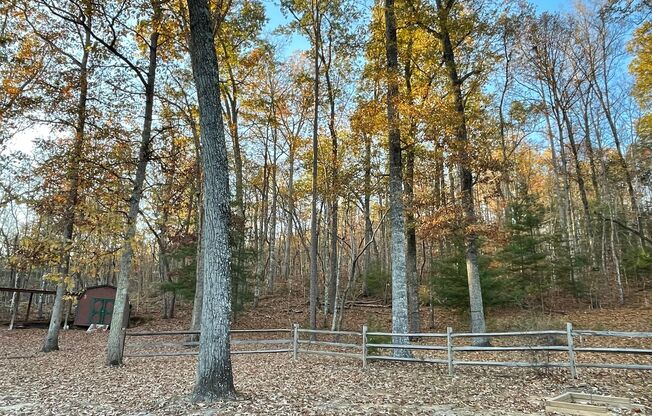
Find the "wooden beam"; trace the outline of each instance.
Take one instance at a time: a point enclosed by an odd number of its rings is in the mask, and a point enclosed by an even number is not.
[[[28,293],[49,294],[56,294],[56,291],[48,290],[34,289],[14,288],[0,287],[0,292],[9,292]]]

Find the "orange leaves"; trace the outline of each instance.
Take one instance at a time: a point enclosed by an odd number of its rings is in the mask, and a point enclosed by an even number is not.
[[[19,95],[21,91],[19,87],[17,86],[16,81],[15,79],[2,79],[2,84],[4,91],[7,95],[11,97],[15,97]]]
[[[436,210],[432,214],[425,216],[421,221],[421,226],[416,228],[420,237],[429,240],[439,240],[450,236],[457,232],[461,228],[463,219],[459,207],[450,205]]]

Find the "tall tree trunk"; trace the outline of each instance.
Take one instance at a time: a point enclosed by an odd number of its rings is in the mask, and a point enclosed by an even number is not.
[[[468,148],[469,144],[467,131],[464,99],[462,89],[463,79],[459,77],[453,46],[448,28],[449,24],[448,18],[450,10],[439,9],[439,15],[441,31],[440,38],[443,48],[443,60],[447,70],[451,89],[453,94],[455,103],[456,121],[455,135],[460,149],[458,156],[460,163],[458,168],[461,194],[461,203],[464,214],[466,259],[466,263],[470,303],[471,325],[471,331],[475,333],[485,332],[485,322],[478,257],[478,248],[477,235],[474,229],[476,222],[473,191],[473,175],[470,167],[472,163]],[[479,337],[473,340],[476,345],[487,343],[487,338]]]
[[[326,61],[324,55],[321,53],[326,84],[326,88],[329,105],[329,113],[328,126],[331,139],[331,161],[332,167],[330,189],[331,193],[330,197],[329,210],[330,217],[329,226],[330,255],[329,276],[328,284],[327,309],[327,313],[333,313],[335,305],[337,280],[339,275],[338,248],[339,185],[338,139],[335,124],[336,113],[335,110],[335,95],[330,76],[330,60]]]
[[[88,64],[91,48],[91,15],[88,7],[86,11],[86,25],[84,33],[84,50],[79,67],[80,72],[79,87],[80,92],[77,110],[77,123],[75,129],[75,140],[69,162],[67,176],[68,190],[63,217],[63,239],[62,243],[63,249],[61,262],[58,270],[60,277],[58,282],[48,331],[41,351],[48,352],[58,350],[58,339],[63,307],[63,297],[65,293],[65,280],[69,272],[70,264],[70,252],[73,239],[75,219],[75,212],[78,201],[80,177],[80,167],[84,144],[87,113],[88,85]]]
[[[149,47],[149,58],[147,76],[145,87],[145,116],[133,187],[130,198],[120,263],[120,270],[118,276],[117,288],[107,348],[107,364],[111,366],[117,366],[122,364],[123,353],[122,344],[122,332],[125,315],[130,310],[127,300],[129,285],[129,277],[132,271],[133,248],[137,227],[137,221],[139,213],[139,205],[142,197],[147,165],[150,159],[152,136],[151,130],[153,117],[154,96],[157,61],[157,52],[159,36],[159,27],[162,16],[161,5],[158,0],[152,0],[151,4],[153,9],[153,31],[150,36]]]
[[[589,159],[589,164],[591,175],[591,180],[593,189],[597,203],[600,204],[601,196],[601,192],[600,185],[598,181],[597,166],[596,167],[595,156],[593,146],[591,139],[591,131],[589,114],[591,97],[590,95],[583,100],[582,105],[582,118],[584,134],[584,142],[587,155]]]
[[[562,108],[562,114],[567,131],[577,177],[577,182],[585,218],[587,238],[589,245],[589,251],[592,267],[597,270],[597,260],[593,244],[594,240],[592,219],[586,188],[579,158],[578,148],[575,141],[573,128],[566,110]]]
[[[406,247],[405,224],[403,201],[402,164],[402,156],[398,108],[399,92],[398,78],[399,74],[396,18],[394,0],[385,0],[385,44],[387,64],[387,108],[389,163],[389,188],[391,229],[392,283],[392,333],[409,333],[408,316],[408,304],[406,270]],[[398,357],[407,357],[411,356],[409,349],[393,349],[393,356]],[[407,337],[401,336],[393,336],[393,344],[406,345],[410,342]]]
[[[232,75],[229,80],[231,84],[231,90],[229,94],[224,94],[227,96],[226,100],[228,112],[228,125],[233,147],[233,155],[235,179],[235,214],[232,219],[237,232],[236,238],[237,242],[237,246],[244,243],[245,225],[244,189],[242,153],[238,125],[238,95],[237,82]]]
[[[417,273],[417,250],[415,217],[414,190],[414,173],[416,138],[416,122],[413,116],[409,115],[409,142],[406,148],[406,160],[404,186],[406,209],[406,232],[407,240],[406,263],[409,318],[409,328],[411,333],[420,333],[419,295],[419,281]],[[412,87],[412,51],[413,39],[411,34],[408,44],[408,54],[404,68],[404,74],[406,85],[406,97],[410,108],[413,104]]]
[[[563,193],[559,183],[561,176],[561,170],[559,165],[549,113],[547,107],[544,112],[546,123],[546,134],[550,147],[551,159],[554,175],[553,181],[554,199],[556,203],[560,223],[559,227],[562,237],[562,246],[568,251],[561,256],[555,256],[561,258],[571,254],[568,243],[569,238],[568,233],[568,214],[566,209],[565,194]],[[552,272],[553,280],[556,278],[556,270],[553,262]]]
[[[272,146],[271,181],[271,188],[272,196],[270,218],[269,241],[269,268],[267,280],[267,289],[268,293],[272,293],[274,289],[277,269],[276,248],[277,207],[278,194],[277,177],[277,127],[274,94],[272,91],[271,104],[272,128]]]
[[[372,226],[370,210],[371,190],[371,135],[363,133],[365,149],[364,156],[364,199],[363,203],[365,224],[365,245],[369,244],[372,240]],[[365,297],[368,293],[367,280],[371,265],[371,250],[367,250],[364,255],[364,278],[362,284],[362,292]]]
[[[235,394],[230,355],[231,298],[231,252],[229,231],[230,219],[230,197],[227,153],[220,101],[218,63],[214,44],[209,7],[206,0],[188,0],[191,32],[191,43],[190,52],[199,105],[204,173],[204,214],[205,218],[202,247],[204,256],[204,289],[200,345],[196,382],[193,394],[194,401],[210,401],[233,398]]]
[[[406,211],[406,221],[407,227],[406,231],[407,237],[407,250],[406,252],[408,296],[409,318],[409,326],[411,334],[420,332],[419,277],[417,273],[417,247],[415,217],[414,212],[415,208],[414,201],[414,143],[407,148],[406,167],[406,177],[405,184],[406,202],[409,208]]]
[[[508,39],[508,32],[506,29],[502,34],[502,48],[505,59],[504,70],[504,74],[505,80],[500,95],[498,110],[502,159],[502,168],[501,177],[499,185],[500,192],[505,204],[504,211],[504,221],[511,221],[512,213],[512,209],[511,205],[512,201],[511,180],[510,172],[511,168],[509,161],[508,141],[506,129],[506,123],[504,111],[505,100],[510,86],[511,66],[510,68],[512,52],[509,50]]]
[[[254,199],[255,205],[254,216],[252,220],[254,240],[253,248],[256,255],[256,259],[254,271],[254,288],[252,308],[256,309],[258,305],[260,294],[260,281],[259,277],[261,268],[262,270],[261,251],[264,244],[261,232],[262,227],[259,223],[260,212],[262,212],[262,203],[258,203],[258,193],[254,191]]]
[[[621,276],[620,265],[616,249],[615,238],[615,225],[612,221],[610,224],[610,239],[611,249],[616,281],[616,285],[618,297],[619,304],[622,305],[624,304],[624,294]],[[611,217],[613,218],[613,211],[610,205],[609,209]]]
[[[318,288],[318,232],[317,191],[318,169],[318,151],[319,95],[319,54],[320,16],[319,4],[318,0],[311,0],[313,9],[314,72],[314,102],[312,142],[312,146],[311,201],[311,235],[310,258],[309,307],[309,317],[311,329],[316,329]]]
[[[268,248],[269,212],[269,187],[270,167],[269,160],[268,137],[266,137],[264,144],[263,182],[261,191],[260,220],[260,224],[259,228],[260,232],[258,239],[257,268],[256,278],[255,297],[259,300],[261,292],[261,287],[265,282],[268,274],[269,254],[269,249],[265,250],[267,244]]]
[[[287,163],[289,168],[288,177],[287,194],[287,229],[285,237],[285,243],[282,270],[281,276],[286,279],[289,287],[291,287],[292,273],[293,275],[292,264],[292,259],[291,254],[294,229],[294,220],[293,218],[295,209],[294,196],[294,178],[295,150],[294,142],[290,142],[289,147]]]
[[[562,226],[561,230],[563,239],[567,249],[570,263],[569,271],[569,275],[572,286],[575,288],[577,284],[575,274],[575,266],[576,250],[575,243],[577,240],[575,233],[576,228],[574,223],[573,210],[571,196],[568,163],[564,138],[563,123],[562,117],[559,110],[559,100],[556,94],[556,85],[553,80],[551,88],[552,99],[551,108],[557,129],[559,146],[559,176],[562,185],[561,192],[561,202],[563,205],[563,218],[565,222]],[[552,139],[552,130],[549,131]]]
[[[632,176],[623,152],[621,138],[612,111],[612,105],[609,93],[609,75],[607,45],[607,38],[605,21],[601,21],[602,25],[600,28],[604,32],[600,34],[600,46],[603,58],[600,63],[602,69],[594,68],[593,74],[594,78],[591,86],[595,92],[607,121],[615,143],[619,162],[623,171],[627,188],[632,211],[635,217],[639,234],[639,246],[645,247],[645,231],[643,226],[636,195],[634,190]],[[597,80],[597,73],[601,74],[601,79]]]
[[[196,251],[196,274],[195,291],[193,301],[193,306],[190,330],[193,331],[201,331],[201,319],[203,306],[204,272],[204,260],[202,244],[203,238],[204,211],[203,206],[203,196],[200,200],[198,217]],[[191,335],[188,339],[189,341],[194,342],[198,341],[199,337],[195,335]]]
[[[189,122],[191,128],[195,152],[195,164],[194,168],[198,202],[197,207],[197,229],[196,252],[196,279],[190,330],[193,331],[200,331],[201,325],[203,290],[204,277],[203,270],[203,255],[202,244],[204,217],[203,176],[201,147],[200,136],[195,120],[194,116],[190,113]],[[197,342],[200,338],[195,335],[188,336],[188,341],[193,342]]]
[[[161,284],[165,284],[171,281],[170,276],[170,263],[168,257],[166,244],[162,240],[163,238],[167,238],[167,232],[163,231],[159,236],[159,276]],[[172,318],[172,293],[166,291],[163,293],[164,303],[163,319],[168,319]]]

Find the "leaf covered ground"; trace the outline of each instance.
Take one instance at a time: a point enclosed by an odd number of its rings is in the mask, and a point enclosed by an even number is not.
[[[289,353],[270,355],[233,355],[233,365],[235,382],[239,397],[237,401],[214,404],[193,404],[189,400],[194,381],[196,361],[195,357],[145,358],[128,358],[121,368],[107,368],[104,364],[104,352],[107,336],[104,332],[87,333],[81,330],[62,331],[59,351],[47,354],[38,352],[46,330],[33,328],[13,331],[0,330],[0,415],[161,415],[264,414],[285,415],[402,414],[456,416],[485,415],[544,415],[543,399],[569,391],[574,391],[627,397],[644,406],[643,414],[652,412],[652,372],[580,369],[580,380],[570,380],[567,369],[546,370],[460,367],[453,378],[448,376],[446,367],[441,365],[373,362],[364,370],[358,360],[302,355],[294,363]],[[578,328],[650,331],[650,311],[646,309],[575,312],[561,318],[573,321]],[[297,312],[299,305],[288,307],[286,316],[264,306],[236,320],[236,328],[287,327],[289,322],[301,322],[302,315]],[[187,327],[187,317],[182,313],[180,318],[172,320],[148,320],[133,330],[181,329]],[[366,319],[364,311],[350,311],[349,329],[355,329]],[[460,325],[457,316],[438,312],[438,326]],[[388,317],[374,310],[381,324]],[[613,359],[632,360],[628,356]]]

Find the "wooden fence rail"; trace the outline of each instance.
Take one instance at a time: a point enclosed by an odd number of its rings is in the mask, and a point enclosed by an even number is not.
[[[587,337],[606,337],[626,339],[652,339],[652,332],[634,332],[574,330],[572,324],[568,323],[565,330],[473,333],[456,333],[450,326],[445,333],[408,333],[370,332],[365,324],[360,331],[337,331],[305,329],[294,323],[293,328],[231,330],[231,335],[242,334],[267,335],[271,334],[290,335],[292,338],[250,339],[233,339],[231,345],[273,345],[281,348],[250,350],[232,350],[232,354],[261,354],[290,352],[295,362],[300,354],[310,354],[360,359],[364,368],[371,361],[388,361],[445,364],[451,377],[456,366],[523,367],[532,368],[568,368],[572,377],[577,379],[577,368],[593,368],[643,370],[652,370],[652,364],[595,362],[578,362],[576,354],[625,354],[629,356],[652,356],[652,348],[605,347],[597,346],[575,347],[575,338],[582,340]],[[515,353],[534,352],[543,352],[547,354],[563,354],[567,358],[556,356],[557,361],[552,362],[528,361],[490,361],[457,359],[456,355],[470,353],[501,353]],[[558,345],[468,345],[460,344],[463,340],[473,339],[550,337],[557,337]],[[146,337],[200,335],[198,331],[138,332],[123,331],[123,346],[127,337]],[[443,342],[435,345],[419,343],[399,344],[382,341],[369,342],[378,337],[407,337],[414,339],[437,341]],[[127,357],[163,357],[197,355],[197,351],[161,352],[150,353],[132,353],[123,355]],[[445,352],[445,358],[415,357],[411,352]],[[199,342],[151,344],[155,346],[198,346]],[[380,350],[391,351],[391,355],[380,355]],[[404,350],[402,354],[395,356],[396,350]]]
[[[150,353],[132,352],[124,353],[128,337],[148,337],[187,336],[189,335],[200,336],[200,331],[158,331],[136,332],[128,331],[123,327],[123,338],[122,342],[123,350],[123,356],[129,358],[163,357],[186,356],[191,356],[198,355],[198,351],[175,351],[171,352],[163,351],[158,351]],[[239,339],[231,340],[231,345],[265,345],[286,346],[286,348],[262,349],[240,350],[231,350],[231,354],[260,354],[283,353],[292,352],[292,345],[293,339],[289,338],[276,338],[274,339]],[[279,329],[239,329],[230,331],[231,335],[240,334],[292,334],[292,329],[281,328]],[[148,344],[137,344],[137,346],[145,346],[149,348],[174,347],[181,347],[185,348],[198,346],[200,342],[194,341],[182,341],[180,342],[152,343]]]

